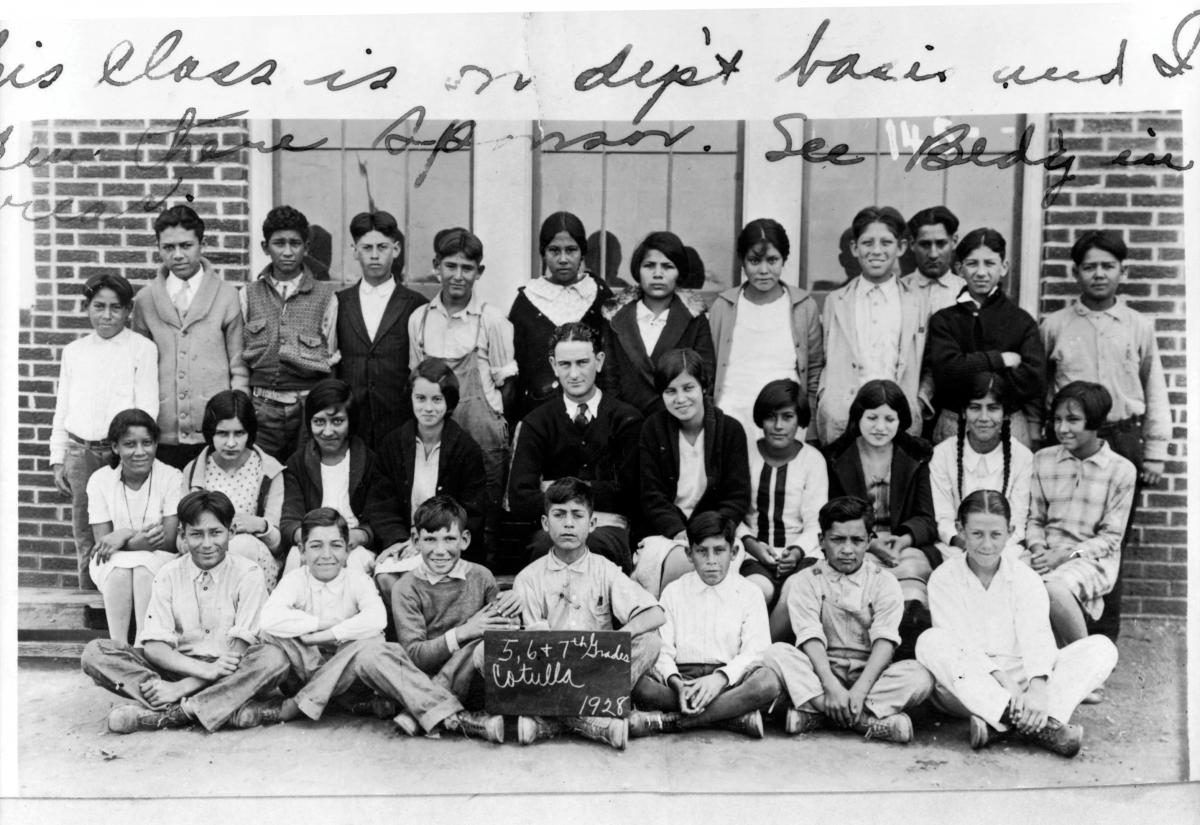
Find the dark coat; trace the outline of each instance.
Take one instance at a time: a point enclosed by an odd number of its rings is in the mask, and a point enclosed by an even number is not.
[[[407,537],[399,515],[401,511],[392,484],[381,469],[379,460],[358,436],[352,436],[349,445],[350,464],[349,473],[350,503],[360,527],[368,533],[369,539],[365,546],[375,553]],[[315,442],[310,440],[288,459],[284,471],[285,494],[280,526],[282,547],[291,546],[293,535],[307,512],[321,506],[323,490],[321,478],[319,450]]]
[[[1007,412],[1023,411],[1035,429],[1042,416],[1041,408],[1045,394],[1046,354],[1037,324],[1029,314],[1009,300],[1002,290],[996,290],[975,313],[974,304],[959,303],[941,310],[931,316],[928,327],[924,362],[931,371],[935,382],[934,405],[936,409],[960,410],[965,402],[964,389],[974,375],[987,371],[996,373],[1000,380],[1001,402]],[[1011,369],[1004,365],[1001,354],[1006,351],[1019,353],[1023,361],[1019,366]]]
[[[890,532],[895,535],[912,534],[913,545],[925,552],[934,567],[942,558],[934,545],[938,537],[931,492],[928,457],[915,458],[898,444],[894,446],[889,486]],[[856,442],[852,439],[848,444],[840,442],[830,446],[826,453],[829,470],[829,497],[854,496],[870,503],[871,499]]]
[[[408,389],[409,373],[409,349],[408,320],[412,312],[428,301],[420,294],[398,284],[389,300],[373,340],[367,337],[357,284],[337,292],[338,307],[337,334],[341,359],[335,368],[337,377],[352,386],[357,413],[358,433],[370,448],[376,448],[390,431],[412,418],[411,401]]]
[[[647,353],[637,322],[637,307],[640,301],[630,301],[611,318],[611,329],[603,372],[609,375],[609,385],[619,398],[635,407],[647,416],[664,409],[660,393],[656,392],[653,379],[654,365],[659,357],[670,350],[687,348],[695,350],[707,366],[710,377],[714,374],[716,363],[715,349],[709,324],[704,314],[693,315],[683,300],[676,294],[669,307],[666,322],[652,353]]]
[[[557,395],[521,420],[515,439],[508,488],[508,509],[515,516],[532,519],[542,515],[545,504],[540,482],[573,475],[591,484],[596,510],[621,514],[632,520],[637,510],[638,485],[637,470],[638,442],[644,418],[637,410],[605,392],[601,397],[596,416],[582,432],[567,414],[561,395]]]
[[[489,503],[481,449],[471,436],[451,419],[447,417],[442,433],[438,464],[437,494],[451,496],[467,510],[467,528],[472,532],[472,545],[482,547],[485,512]],[[416,453],[417,422],[409,420],[383,438],[378,451],[380,467],[392,484],[401,508],[400,519],[403,524],[406,538],[411,532],[411,503]]]
[[[678,443],[680,422],[664,409],[650,416],[643,427],[640,445],[640,461],[642,481],[642,510],[646,534],[673,537],[686,527],[684,513],[674,504],[678,489],[680,460]],[[739,524],[749,510],[751,492],[746,435],[740,423],[706,401],[704,425],[705,468],[707,476],[707,488],[694,511],[716,511]]]

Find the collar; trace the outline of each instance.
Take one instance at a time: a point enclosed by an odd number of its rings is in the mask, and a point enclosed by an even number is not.
[[[168,273],[165,281],[165,285],[168,295],[173,299],[181,290],[186,289],[193,298],[197,295],[202,284],[206,272],[202,262],[200,269],[186,281],[179,278],[172,272]]]
[[[538,278],[525,287],[527,293],[531,293],[547,301],[555,301],[560,299],[564,294],[569,292],[589,300],[595,299],[597,292],[597,281],[588,275],[584,275],[573,284],[563,286],[553,283],[545,277]]]
[[[971,294],[968,287],[964,286],[960,291],[956,299],[956,303],[963,304],[969,304],[973,306],[978,310],[996,298],[997,294],[1000,290],[1000,285],[998,284],[980,301],[976,300]]]
[[[348,580],[347,568],[343,567],[332,581],[324,582],[319,580],[305,567],[305,574],[310,589],[319,591],[325,589],[337,593],[341,591]]]
[[[707,585],[695,570],[690,571],[683,577],[684,585],[692,594],[703,594],[710,593],[724,600],[732,595],[738,584],[733,580],[738,576],[737,571],[731,568],[724,578],[715,585]]]
[[[456,318],[464,316],[478,316],[482,314],[482,303],[479,298],[478,294],[473,292],[471,297],[465,307],[453,313],[448,310],[442,299],[442,293],[440,289],[429,303],[431,310],[436,310],[448,318]]]
[[[196,565],[191,557],[190,553],[185,552],[184,557],[184,564],[189,580],[196,581],[205,573],[209,574],[214,578],[219,577],[222,572],[230,567],[228,552],[223,560],[216,566],[207,570],[203,570]]]
[[[115,346],[122,345],[128,342],[133,333],[129,327],[125,327],[115,335],[107,339],[103,338],[94,331],[90,333],[89,338],[93,339],[89,343],[94,346]]]
[[[424,457],[424,444],[419,435],[415,435],[414,438],[416,450],[416,454],[418,458]],[[430,458],[439,454],[442,444],[445,439],[445,431],[443,426],[443,438],[434,444],[430,453]]]
[[[990,456],[996,456],[1002,459],[1003,453],[1003,447],[1000,443],[991,451],[987,453],[979,453],[973,449],[968,440],[964,437],[964,446],[962,459],[964,470],[976,475],[980,469],[984,474],[990,472]]]
[[[984,590],[983,584],[968,565],[966,552],[950,561],[958,565],[957,569],[959,577],[971,587]],[[1013,581],[1015,574],[1014,562],[1002,554],[997,568],[992,580],[992,585],[998,581],[1007,585]]]
[[[377,286],[370,285],[365,278],[361,279],[359,283],[359,292],[361,297],[376,297],[384,299],[389,298],[394,293],[396,285],[395,279],[390,277]]]
[[[586,547],[580,558],[571,564],[568,564],[558,557],[553,548],[547,554],[546,568],[551,571],[568,570],[581,573],[584,572],[590,560],[591,553]]]
[[[857,278],[857,288],[858,294],[864,296],[874,289],[877,288],[884,292],[886,297],[890,298],[899,296],[899,288],[898,279],[893,275],[881,283],[876,284],[869,281],[860,274]]]
[[[858,587],[866,587],[867,579],[870,574],[868,569],[871,565],[865,559],[858,569],[854,573],[845,574],[833,568],[826,559],[822,558],[813,566],[814,574],[823,576],[832,583],[838,583],[844,581],[851,583]]]
[[[598,408],[603,394],[599,387],[596,387],[593,396],[586,404],[588,411],[589,418],[594,421],[598,415]],[[568,399],[564,393],[562,399],[569,419],[573,419],[577,413],[579,403]]]
[[[1085,459],[1077,459],[1068,449],[1061,445],[1056,445],[1059,451],[1056,461],[1060,463],[1062,462],[1069,461],[1084,463],[1090,462],[1095,464],[1102,470],[1107,469],[1110,462],[1114,454],[1106,441],[1101,440],[1101,447],[1097,452]]]
[[[662,326],[666,324],[672,305],[670,304],[662,311],[656,314],[651,311],[640,299],[635,306],[635,313],[636,319],[639,324],[645,324]]]
[[[1071,305],[1077,315],[1085,317],[1096,315],[1107,315],[1117,320],[1124,320],[1125,314],[1127,307],[1122,297],[1117,295],[1113,306],[1103,310],[1093,310],[1084,305],[1080,298],[1075,298]]]
[[[466,581],[467,576],[467,565],[466,561],[460,558],[452,569],[444,575],[438,575],[433,573],[428,568],[423,561],[418,567],[414,569],[414,574],[434,586],[442,581],[454,579]]]

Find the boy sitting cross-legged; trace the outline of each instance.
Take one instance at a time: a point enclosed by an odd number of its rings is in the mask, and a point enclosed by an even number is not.
[[[384,696],[366,703],[380,715],[390,715],[396,702],[408,709],[394,719],[403,733],[416,736],[420,727],[430,733],[440,724],[448,730],[460,730],[498,743],[503,741],[503,724],[463,712],[461,703],[445,688],[432,682],[415,666],[402,646],[383,640],[387,614],[372,579],[360,570],[347,568],[349,526],[333,508],[318,508],[306,514],[301,525],[303,566],[285,575],[262,609],[262,630],[265,642],[283,651],[290,664],[292,680],[303,685],[297,693],[280,704],[248,706],[239,714],[263,722],[289,721],[303,716],[319,720],[331,699],[361,688],[360,683]]]
[[[483,632],[518,627],[521,602],[511,590],[501,593],[491,572],[481,565],[464,560],[461,556],[472,539],[465,508],[450,496],[439,495],[419,505],[413,516],[413,541],[421,556],[421,565],[403,576],[392,588],[391,599],[397,637],[415,664],[438,684],[447,688],[464,702],[483,669]]]
[[[106,639],[90,641],[81,658],[82,671],[104,688],[141,703],[113,708],[107,719],[110,732],[129,733],[139,729],[186,727],[198,721],[210,732],[219,729],[257,694],[277,685],[287,673],[287,661],[277,649],[257,643],[259,613],[267,595],[261,570],[249,559],[226,555],[235,508],[223,492],[195,491],[181,498],[177,510],[187,554],[162,566],[155,578],[142,633],[135,648],[122,641]]]
[[[760,708],[771,705],[782,689],[777,674],[761,665],[761,654],[770,644],[768,616],[758,587],[736,573],[730,576],[735,524],[720,513],[709,511],[695,514],[687,524],[689,546],[686,552],[695,570],[668,585],[660,598],[667,622],[659,629],[663,644],[654,670],[639,679],[632,694],[639,706],[654,709],[649,712],[636,712],[629,718],[631,736],[720,724],[758,739],[764,736]]]
[[[826,719],[872,738],[907,744],[912,738],[912,721],[904,711],[923,702],[933,690],[933,678],[916,660],[890,661],[900,640],[899,629],[904,607],[900,584],[891,573],[876,565],[863,563],[872,532],[873,508],[861,499],[846,496],[832,499],[819,510],[820,542],[825,559],[796,575],[787,603],[797,646],[775,643],[764,653],[763,662],[781,677],[791,701],[785,728],[789,734],[805,733],[821,726]]]
[[[588,550],[587,538],[595,523],[591,486],[569,475],[553,482],[545,491],[542,524],[552,543],[549,553],[526,566],[515,578],[513,590],[521,601],[525,628],[534,629],[597,631],[613,630],[616,622],[631,635],[630,662],[632,686],[655,665],[661,646],[661,638],[656,631],[666,620],[662,609],[648,593],[624,574],[616,564]],[[521,716],[518,722],[518,739],[523,745],[558,734],[561,726],[623,750],[628,738],[628,720],[597,717],[568,717],[557,720]]]

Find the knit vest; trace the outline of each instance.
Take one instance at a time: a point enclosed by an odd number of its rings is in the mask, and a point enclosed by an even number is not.
[[[331,368],[327,340],[322,331],[322,322],[334,292],[332,284],[315,281],[306,270],[300,277],[297,289],[291,294],[285,304],[263,275],[245,288],[247,318],[244,325],[244,359],[250,369],[250,386],[284,390],[308,389],[316,380],[329,376]]]

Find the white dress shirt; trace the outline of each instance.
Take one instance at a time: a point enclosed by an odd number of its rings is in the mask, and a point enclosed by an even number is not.
[[[602,391],[598,388],[596,388],[591,398],[586,402],[582,402],[587,410],[587,415],[589,423],[595,420],[598,414],[598,409],[602,395]],[[580,402],[570,399],[564,394],[562,398],[568,417],[573,420],[578,415]]]
[[[703,429],[698,435],[694,444],[689,443],[682,431],[678,434],[679,464],[679,473],[675,503],[689,519],[707,489],[707,477],[705,463],[705,438]]]
[[[293,638],[317,631],[320,625],[334,623],[328,628],[339,643],[372,638],[381,634],[386,626],[386,612],[373,580],[360,570],[344,568],[332,581],[323,582],[315,578],[306,565],[290,572],[282,578],[263,606],[260,621],[260,631],[282,638]]]
[[[1051,675],[1058,652],[1049,619],[1049,601],[1045,586],[1039,575],[1023,563],[1003,557],[989,586],[985,588],[968,566],[965,555],[945,560],[933,573],[928,583],[928,594],[933,626],[950,630],[965,641],[977,645],[1006,673],[1022,667],[1028,678]]]
[[[669,313],[669,306],[656,314],[647,307],[644,302],[638,301],[635,309],[636,321],[647,355],[652,354],[665,326]]]
[[[768,618],[761,592],[752,584],[731,570],[718,585],[706,585],[694,570],[667,585],[659,601],[666,615],[666,622],[658,629],[663,643],[654,669],[665,679],[678,672],[678,664],[720,664],[718,671],[724,673],[732,686],[740,681],[748,669],[759,661],[762,653],[771,644]]]
[[[955,522],[959,505],[966,496],[977,490],[988,489],[1003,492],[1010,505],[1014,531],[1011,539],[1014,543],[1023,541],[1030,504],[1030,488],[1033,466],[1033,453],[1014,438],[1010,438],[1010,463],[1007,489],[1002,489],[1004,472],[1003,446],[999,445],[989,453],[979,454],[971,446],[969,437],[964,439],[962,461],[963,472],[961,492],[958,487],[958,458],[956,438],[947,438],[935,447],[930,464],[930,479],[935,514],[940,540],[948,544],[956,533]]]
[[[411,512],[415,515],[416,509],[427,500],[437,494],[441,442],[435,443],[427,458],[425,448],[421,439],[417,436],[416,441],[411,499]]]
[[[362,316],[369,338],[374,340],[388,302],[395,291],[396,283],[394,279],[389,277],[381,284],[377,286],[370,285],[365,278],[359,282],[359,296]]]
[[[351,529],[358,527],[358,520],[353,511],[350,500],[349,478],[350,464],[350,453],[348,449],[341,461],[333,465],[328,465],[321,461],[320,466],[322,489],[321,507],[330,507],[338,511],[346,521]]]
[[[88,442],[106,439],[109,425],[116,414],[126,409],[137,408],[156,418],[158,413],[158,353],[154,342],[125,328],[108,340],[93,333],[70,343],[63,350],[57,394],[57,402],[49,444],[51,465],[63,463],[70,433]]]
[[[203,266],[187,280],[181,279],[173,273],[167,275],[165,286],[168,295],[173,303],[177,308],[181,305],[190,308],[191,303],[199,292],[206,274]]]

